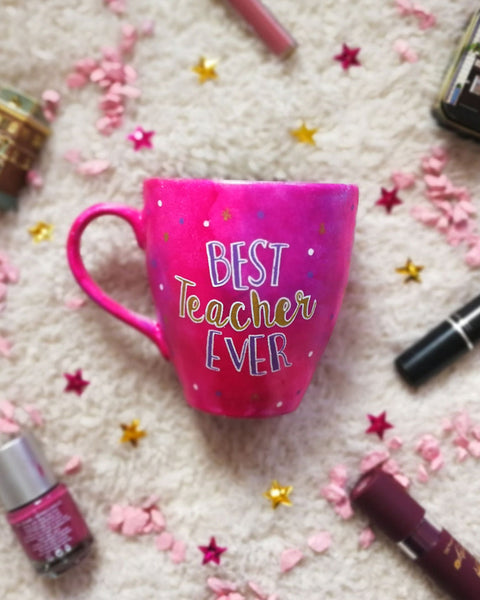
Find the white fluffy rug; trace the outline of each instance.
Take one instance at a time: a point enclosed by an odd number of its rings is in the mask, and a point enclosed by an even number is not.
[[[473,6],[468,0],[422,0],[422,7],[436,16],[437,26],[421,31],[417,16],[400,16],[393,1],[361,0],[271,0],[267,2],[300,43],[297,53],[285,62],[279,61],[220,0],[127,0],[126,14],[118,17],[100,0],[66,3],[59,0],[1,0],[1,80],[39,98],[46,88],[60,91],[61,101],[51,138],[37,166],[45,184],[23,192],[18,212],[0,216],[0,249],[21,272],[18,284],[8,284],[5,310],[0,313],[0,335],[12,344],[10,356],[0,356],[0,398],[18,406],[32,404],[42,411],[45,423],[36,429],[58,474],[73,454],[83,458],[82,471],[65,477],[96,538],[95,551],[86,562],[53,584],[34,575],[6,522],[0,525],[0,594],[3,600],[54,598],[105,600],[211,600],[217,596],[206,584],[211,576],[236,582],[239,593],[249,600],[259,597],[247,585],[252,581],[278,600],[351,599],[433,600],[444,596],[381,534],[369,549],[359,548],[359,535],[367,523],[360,513],[343,521],[320,493],[334,465],[345,464],[351,486],[358,474],[361,459],[372,450],[383,450],[395,434],[403,440],[403,447],[391,454],[411,480],[411,493],[474,553],[480,556],[478,462],[473,456],[458,462],[453,434],[442,434],[442,421],[466,409],[474,423],[480,423],[478,349],[415,392],[402,383],[393,370],[393,358],[428,329],[480,292],[480,271],[465,264],[466,246],[449,246],[441,233],[414,220],[409,210],[427,203],[420,159],[442,145],[450,156],[444,172],[456,186],[465,186],[480,208],[479,146],[438,127],[429,111],[456,41]],[[88,301],[80,310],[70,310],[64,302],[82,296],[66,264],[65,241],[74,217],[95,201],[116,201],[140,207],[142,179],[152,176],[356,182],[360,189],[360,202],[350,280],[336,329],[300,408],[293,414],[263,421],[228,420],[199,413],[185,405],[173,368],[161,358],[153,344]],[[117,45],[124,22],[140,27],[147,18],[156,23],[154,36],[141,36],[128,62],[137,70],[141,97],[127,101],[123,125],[107,137],[96,131],[100,90],[92,84],[71,91],[65,81],[78,59],[100,57],[101,47]],[[109,217],[91,226],[85,238],[85,259],[99,281],[118,300],[144,314],[153,314],[140,253],[127,226]],[[153,534],[128,538],[106,527],[111,504],[138,504],[150,494],[158,494],[168,532],[186,545],[185,560],[176,565],[168,551],[157,550]],[[421,459],[414,445],[427,432],[439,438],[445,465],[422,484],[416,478]],[[376,203],[395,170],[416,174],[416,186],[398,192],[403,202],[388,213]],[[98,176],[81,176],[63,155],[77,149],[85,159],[109,159],[111,168]],[[292,506],[273,509],[263,495],[274,478],[293,487]],[[148,434],[136,448],[119,442],[121,425],[137,418]],[[153,149],[134,152],[126,137],[138,125],[155,132]],[[201,56],[217,60],[218,78],[201,85],[191,69]],[[394,427],[385,434],[385,443],[365,432],[369,415],[384,412]],[[219,564],[202,565],[201,546],[213,536],[227,549]],[[360,65],[345,71],[333,58],[345,44],[360,48]],[[64,392],[66,374],[79,369],[90,383],[81,396]],[[27,230],[40,220],[55,225],[52,240],[35,244]],[[396,269],[409,259],[422,266],[421,283],[405,283]],[[309,536],[321,530],[332,534],[331,548],[319,555],[308,547]],[[298,143],[289,133],[303,122],[316,129],[316,146]],[[300,549],[304,558],[289,572],[281,573],[280,558],[284,549]],[[419,56],[418,62],[403,61],[392,46],[403,38]]]

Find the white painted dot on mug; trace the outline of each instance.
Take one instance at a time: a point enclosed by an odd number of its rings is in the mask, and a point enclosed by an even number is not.
[[[198,391],[199,387],[198,384],[194,383],[193,385],[193,389],[196,391]]]
[[[161,207],[162,207],[162,200],[158,200],[157,203],[158,206]]]
[[[313,252],[315,252],[313,248],[310,248],[308,251],[308,255],[311,256],[315,253]]]
[[[276,405],[277,408],[279,408],[283,406],[283,402],[281,401],[279,401]]]
[[[203,226],[205,227],[209,227],[210,223],[208,220],[206,220],[203,222]]]
[[[308,354],[308,356],[309,358],[313,356],[314,352],[313,354],[313,351],[310,351]]]
[[[164,291],[164,284],[160,283],[159,285],[159,289],[162,291]]]

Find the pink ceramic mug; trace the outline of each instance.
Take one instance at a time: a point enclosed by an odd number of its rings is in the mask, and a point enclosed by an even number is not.
[[[298,406],[332,332],[341,304],[348,276],[359,190],[354,186],[339,184],[150,179],[144,182],[144,210],[114,204],[98,204],[87,209],[73,222],[68,241],[68,259],[73,273],[83,290],[104,309],[146,335],[156,343],[164,357],[172,360],[188,403],[194,407],[211,413],[235,417],[266,417],[291,412]],[[115,215],[127,221],[134,231],[139,246],[145,251],[149,280],[158,320],[152,320],[128,310],[103,292],[86,271],[80,252],[81,237],[86,225],[101,215]]]

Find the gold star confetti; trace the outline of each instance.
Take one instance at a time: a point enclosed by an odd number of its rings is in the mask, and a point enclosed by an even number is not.
[[[137,418],[128,425],[122,424],[120,425],[123,431],[124,432],[120,441],[122,443],[130,442],[135,448],[138,444],[138,440],[143,437],[147,435],[146,431],[140,430],[138,429],[140,422]]]
[[[279,504],[283,504],[289,506],[293,505],[289,498],[289,494],[292,492],[293,488],[292,486],[281,486],[277,480],[273,480],[271,486],[269,490],[262,495],[272,502],[272,506],[275,510]]]
[[[40,221],[35,225],[29,228],[28,231],[32,237],[35,242],[47,241],[51,240],[51,238],[53,231],[53,225]]]
[[[313,137],[318,130],[319,129],[308,129],[305,123],[306,122],[302,122],[301,126],[297,129],[290,132],[292,136],[296,138],[298,142],[312,145],[316,145],[315,141]]]
[[[396,272],[406,276],[404,283],[411,281],[421,282],[420,276],[420,272],[425,268],[419,265],[415,265],[409,257],[405,265],[406,266],[396,268]]]
[[[227,221],[231,219],[232,217],[230,210],[227,208],[222,212],[222,216],[225,221]]]
[[[201,57],[196,65],[191,70],[197,74],[199,78],[199,83],[203,84],[208,80],[217,78],[218,76],[215,70],[216,65],[218,61],[208,59]]]

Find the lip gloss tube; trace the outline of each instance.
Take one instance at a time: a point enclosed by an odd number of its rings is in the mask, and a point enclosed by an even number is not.
[[[463,307],[459,309],[395,359],[394,363],[398,372],[407,383],[413,386],[418,386],[443,369],[456,359],[474,348],[475,344],[480,340],[480,296],[477,296]]]
[[[375,524],[411,558],[426,573],[455,600],[478,600],[480,596],[480,564],[447,530],[438,528],[426,517],[425,509],[412,498],[393,476],[378,468],[364,474],[355,485],[350,495],[353,504],[361,508],[371,520]]]
[[[7,519],[35,570],[40,574],[53,578],[57,577],[81,561],[89,552],[93,539],[89,530],[79,510],[65,485],[59,483],[43,454],[35,438],[29,433],[24,433],[19,437],[12,439],[0,448],[0,500],[7,511]]]
[[[283,58],[287,57],[297,48],[297,42],[285,29],[265,6],[258,0],[227,0],[235,9],[250,25],[269,48],[273,52]]]

